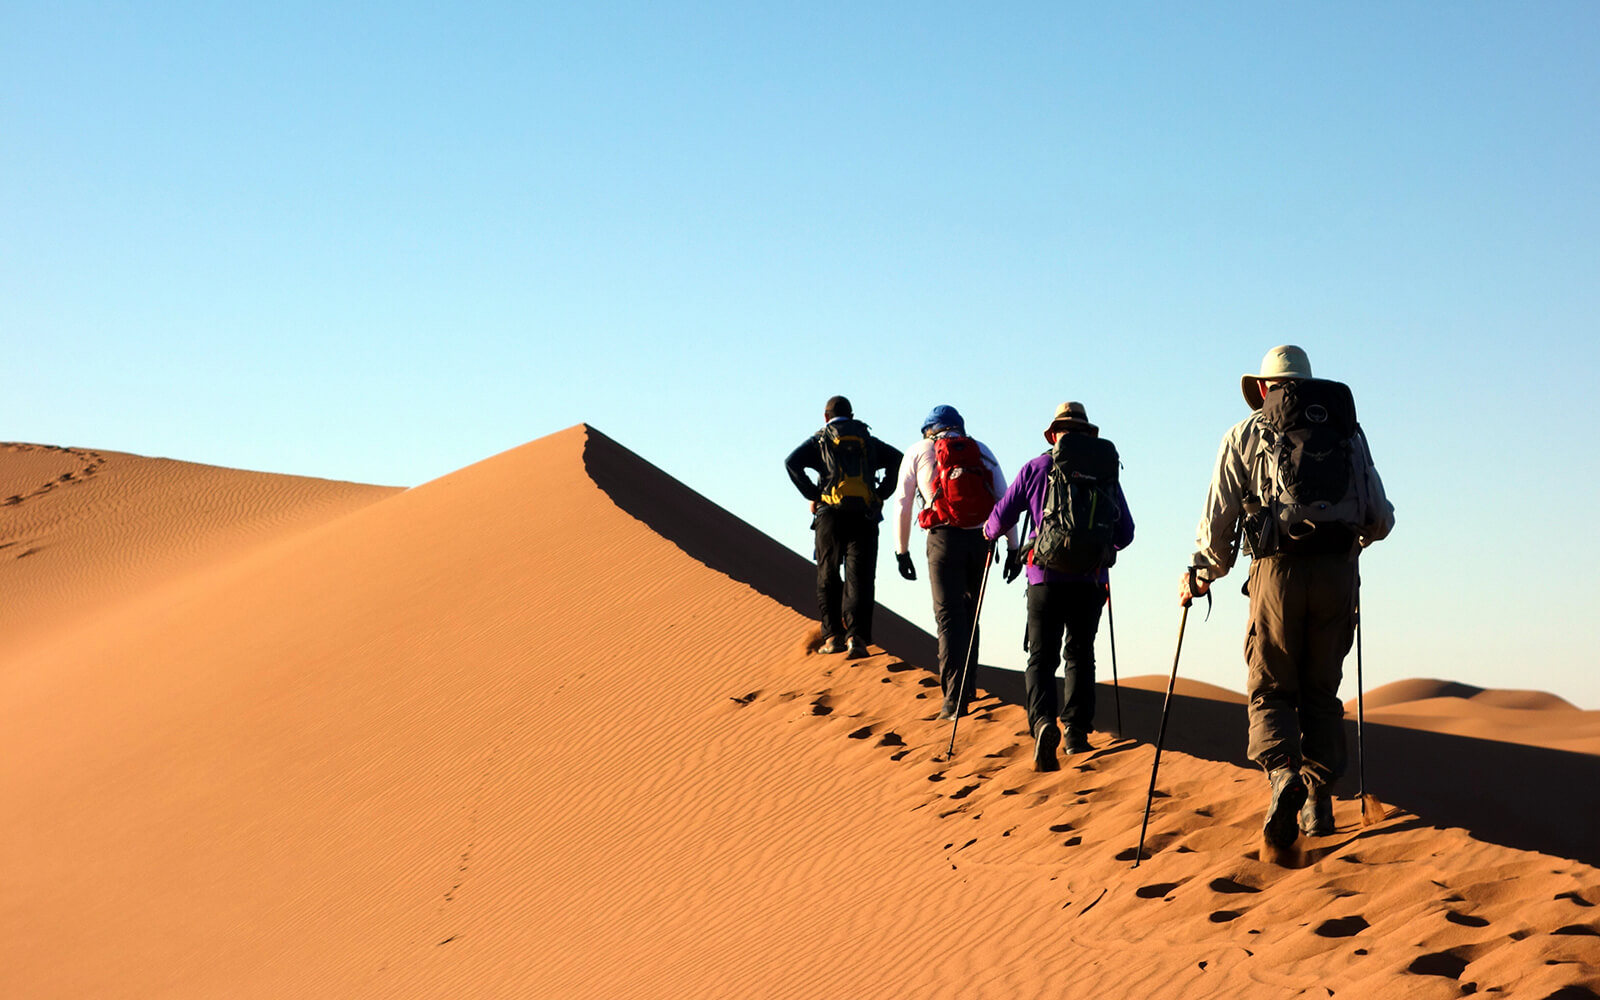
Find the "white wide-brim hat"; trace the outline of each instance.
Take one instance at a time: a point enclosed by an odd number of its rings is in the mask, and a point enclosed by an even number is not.
[[[1241,391],[1252,410],[1260,409],[1263,401],[1259,388],[1260,381],[1267,380],[1314,377],[1307,354],[1302,348],[1292,345],[1281,345],[1270,350],[1262,359],[1260,374],[1245,374],[1241,376]]]

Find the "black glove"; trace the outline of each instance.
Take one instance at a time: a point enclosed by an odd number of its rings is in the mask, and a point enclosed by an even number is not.
[[[915,568],[908,552],[904,553],[897,553],[897,562],[899,571],[902,577],[909,581],[915,581],[917,578]]]
[[[1020,547],[1008,549],[1003,570],[1003,581],[1008,584],[1014,581],[1023,571],[1025,563],[1024,551]]]

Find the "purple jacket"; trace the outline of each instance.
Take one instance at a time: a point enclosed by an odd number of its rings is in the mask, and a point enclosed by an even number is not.
[[[995,506],[984,526],[984,536],[992,541],[1016,524],[1025,508],[1030,515],[1035,531],[1042,518],[1042,511],[1052,459],[1048,452],[1033,459],[1023,466],[1010,486]],[[1031,562],[1025,567],[1029,585],[1047,582],[1088,581],[1109,582],[1108,574],[1104,569],[1095,574],[1073,574],[1057,572],[1034,566]],[[1122,515],[1115,528],[1113,541],[1118,551],[1125,548],[1133,541],[1135,525],[1119,482],[1115,496]]]

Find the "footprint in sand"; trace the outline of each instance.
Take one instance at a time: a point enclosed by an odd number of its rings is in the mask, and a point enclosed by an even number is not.
[[[873,734],[873,726],[867,725],[848,734],[848,738],[858,740],[870,738]]]
[[[1209,888],[1216,892],[1226,894],[1260,893],[1260,888],[1248,885],[1227,877],[1219,877],[1209,882]]]
[[[1463,954],[1466,949],[1454,949],[1422,955],[1416,959],[1405,970],[1413,974],[1437,976],[1454,980],[1458,980],[1471,960]]]
[[[1364,918],[1358,915],[1348,917],[1327,919],[1312,930],[1318,936],[1329,938],[1340,938],[1351,937],[1366,929],[1370,926]]]
[[[811,703],[812,715],[817,716],[826,716],[831,714],[834,710],[831,704],[831,698],[826,695],[822,695]]]

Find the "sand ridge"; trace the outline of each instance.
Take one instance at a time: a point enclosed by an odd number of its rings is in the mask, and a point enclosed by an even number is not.
[[[192,571],[232,560],[252,547],[319,524],[399,491],[393,488],[239,470],[104,451],[5,442],[0,445],[0,621],[0,650],[13,649],[34,637],[62,630],[69,622],[121,600],[142,595]]]
[[[0,654],[0,782],[22,822],[7,827],[0,959],[18,996],[582,997],[1457,996],[1471,987],[1534,997],[1595,995],[1600,872],[1574,861],[1489,845],[1402,813],[1363,831],[1353,801],[1337,802],[1338,834],[1308,842],[1304,868],[1270,866],[1255,853],[1263,784],[1255,772],[1165,753],[1146,861],[1130,868],[1153,748],[1105,737],[1054,775],[1031,771],[1022,710],[987,699],[962,723],[953,760],[927,671],[888,651],[854,662],[811,654],[817,628],[807,617],[710,567],[616,504],[588,473],[589,431],[580,426],[250,548],[222,571],[187,575],[178,597],[103,610],[95,628]]]

